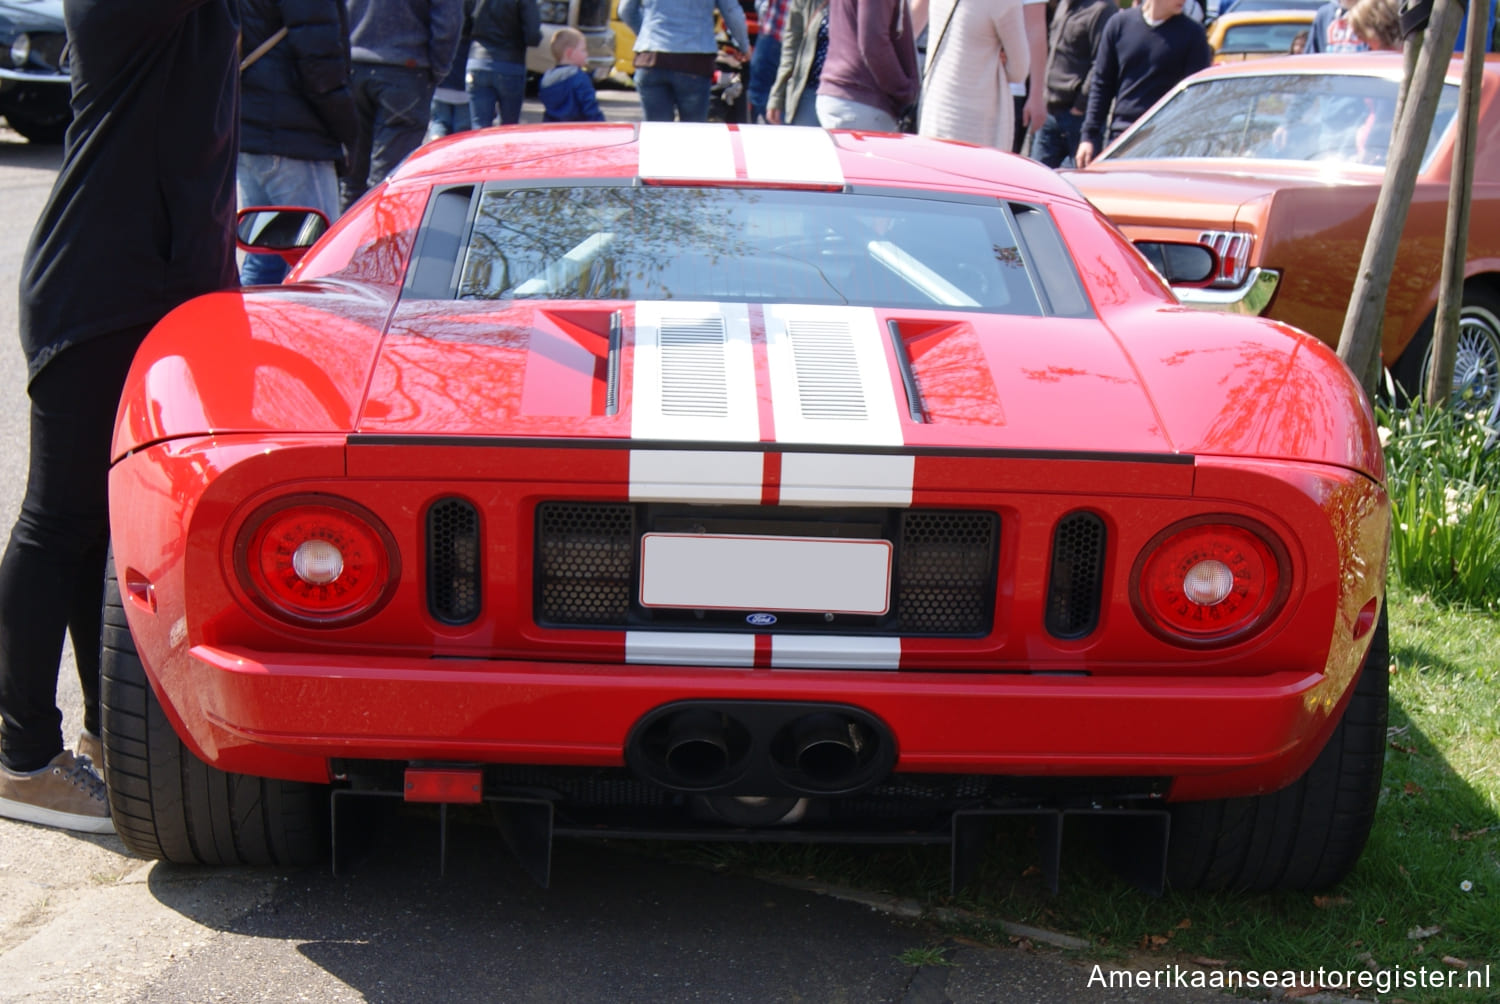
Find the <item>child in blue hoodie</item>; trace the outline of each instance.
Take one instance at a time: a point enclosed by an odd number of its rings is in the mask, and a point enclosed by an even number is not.
[[[598,105],[592,80],[585,69],[588,59],[587,42],[582,32],[564,26],[552,36],[550,47],[557,65],[542,76],[538,95],[544,107],[543,122],[605,121],[605,117]]]

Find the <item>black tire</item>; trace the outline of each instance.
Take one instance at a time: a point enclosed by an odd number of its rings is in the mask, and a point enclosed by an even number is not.
[[[101,677],[101,714],[104,776],[116,831],[130,850],[143,856],[185,864],[224,865],[307,865],[323,859],[326,847],[327,787],[228,773],[207,765],[186,749],[171,727],[149,683],[125,618],[112,560],[106,570]]]
[[[1492,287],[1471,280],[1464,287],[1453,381],[1453,407],[1482,414],[1487,427],[1500,429],[1500,294]],[[1430,366],[1435,317],[1429,315],[1392,369],[1400,403],[1418,399],[1424,394]]]
[[[67,128],[71,121],[71,111],[58,114],[31,116],[22,112],[12,111],[6,115],[6,121],[12,129],[33,144],[42,145],[58,145],[63,143]]]
[[[1342,880],[1361,855],[1372,825],[1382,777],[1388,709],[1389,650],[1387,618],[1383,609],[1353,694],[1327,744],[1308,771],[1286,789],[1260,796],[1179,804],[1172,807],[1168,861],[1168,882],[1176,889],[1234,890],[1319,889]]]

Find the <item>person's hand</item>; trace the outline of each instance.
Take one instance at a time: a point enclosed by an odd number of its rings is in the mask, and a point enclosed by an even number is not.
[[[1078,147],[1074,155],[1074,160],[1077,167],[1082,168],[1086,168],[1092,160],[1095,152],[1092,142],[1086,140],[1080,142]]]
[[[1022,124],[1029,130],[1040,130],[1046,120],[1046,108],[1045,93],[1038,91],[1028,96],[1023,106],[1022,115]]]
[[[765,112],[764,116],[767,123],[772,124],[782,124],[783,118],[782,108],[777,107],[768,107]]]

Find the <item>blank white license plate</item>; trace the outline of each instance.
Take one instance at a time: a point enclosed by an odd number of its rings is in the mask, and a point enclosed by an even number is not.
[[[643,606],[706,609],[740,609],[750,611],[803,611],[878,615],[888,612],[892,547],[889,541],[750,535],[710,535],[651,533],[643,535],[640,601]]]

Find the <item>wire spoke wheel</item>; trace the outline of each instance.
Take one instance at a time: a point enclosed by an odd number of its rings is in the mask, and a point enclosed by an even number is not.
[[[1500,316],[1486,306],[1471,304],[1463,307],[1460,314],[1452,386],[1451,406],[1454,410],[1481,417],[1486,427],[1493,430],[1500,429]],[[1426,387],[1433,361],[1433,350],[1429,346],[1421,373],[1422,387]]]

